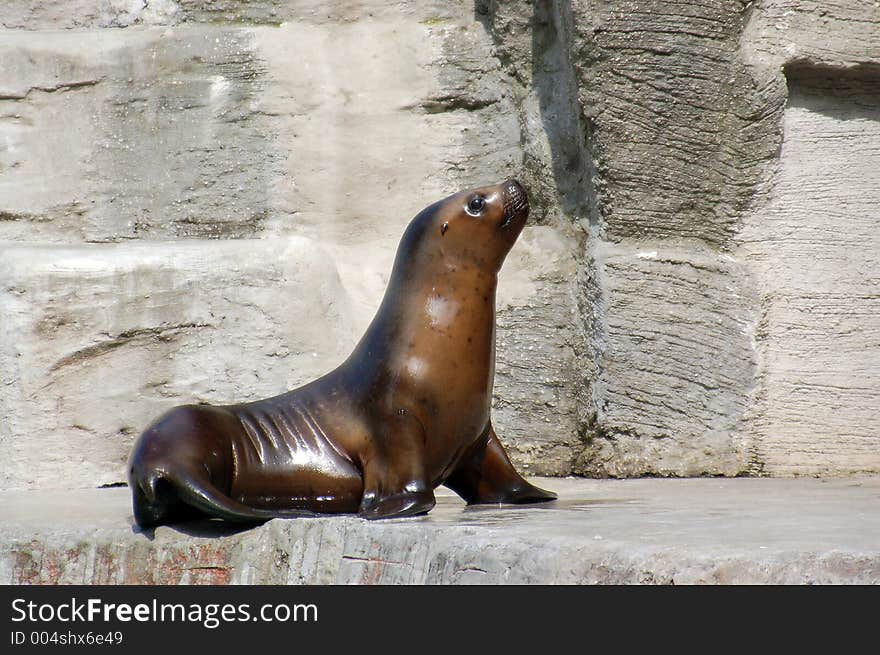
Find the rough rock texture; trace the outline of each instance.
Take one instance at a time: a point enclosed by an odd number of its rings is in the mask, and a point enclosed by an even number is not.
[[[90,486],[124,480],[123,463],[133,440],[151,417],[178,402],[229,402],[273,395],[329,371],[345,357],[378,307],[402,229],[421,207],[454,191],[520,174],[523,156],[519,115],[491,41],[469,3],[150,2],[43,2],[14,0],[0,14],[0,136],[0,247],[2,251],[0,386],[1,487]],[[578,441],[573,397],[576,247],[561,224],[529,228],[504,269],[499,295],[498,428],[522,467],[537,472],[567,474]]]
[[[586,341],[576,351],[585,376],[578,400],[579,433],[584,445],[571,470],[590,475],[647,475],[843,473],[878,469],[877,389],[871,372],[880,353],[876,322],[877,284],[870,274],[877,237],[876,95],[880,22],[877,5],[834,2],[678,2],[669,0],[582,2],[477,2],[505,64],[543,120],[539,124],[547,138],[527,140],[526,159],[536,177],[551,184],[564,218],[589,232],[579,264],[579,307]],[[831,215],[846,222],[842,235],[827,227]]]
[[[738,56],[739,40],[746,19],[738,2],[706,2],[687,5],[662,0],[646,3],[574,2],[576,68],[583,111],[592,134],[599,204],[590,263],[595,270],[586,288],[596,306],[590,322],[598,371],[593,386],[590,440],[582,462],[584,471],[612,475],[655,474],[738,474],[749,467],[749,453],[739,435],[741,417],[749,402],[755,361],[748,327],[754,311],[741,265],[725,251],[766,163],[774,155],[778,119],[762,82],[753,78]]]
[[[19,241],[104,242],[137,239],[169,239],[183,237],[252,237],[263,232],[268,218],[268,186],[278,154],[270,125],[257,99],[265,85],[263,64],[255,57],[251,35],[229,28],[184,27],[173,30],[101,30],[90,34],[90,47],[83,50],[81,33],[73,31],[39,39],[24,30],[8,33],[0,42],[2,63],[3,131],[7,141],[0,191],[4,199],[0,238]]]
[[[402,227],[425,204],[461,188],[520,176],[533,196],[534,216],[502,271],[499,293],[495,422],[517,465],[534,474],[612,476],[649,475],[832,474],[879,470],[877,292],[878,84],[880,77],[880,11],[875,4],[830,0],[623,0],[426,2],[279,0],[7,0],[0,11],[0,345],[0,487],[87,486],[121,480],[125,452],[149,416],[173,404],[197,400],[224,402],[277,393],[335,367],[365,328],[379,302]]]
[[[584,330],[572,351],[582,376],[575,381],[579,445],[570,464],[574,472],[595,475],[738,473],[748,467],[748,454],[737,432],[752,381],[754,362],[747,326],[754,310],[746,301],[741,266],[717,249],[734,233],[737,219],[760,175],[761,163],[772,156],[775,142],[760,138],[777,131],[772,119],[755,125],[761,99],[740,92],[749,72],[736,56],[743,20],[738,7],[727,3],[701,3],[695,8],[675,3],[477,2],[503,61],[517,83],[526,131],[526,166],[549,208],[545,220],[573,224],[582,251],[578,263],[578,321]],[[740,140],[741,131],[757,131],[749,141]]]
[[[747,298],[738,287],[745,277],[741,266],[734,258],[699,244],[674,245],[661,241],[615,243],[597,240],[592,251],[596,270],[589,283],[602,292],[596,311],[599,373],[592,386],[596,412],[589,425],[590,437],[579,464],[585,471],[617,476],[640,474],[736,474],[744,468],[747,449],[737,431],[743,412],[748,408],[749,386],[753,373],[753,353],[748,335],[751,324]]]
[[[799,66],[787,69],[789,96],[779,168],[761,207],[750,216],[741,235],[741,255],[747,259],[760,287],[762,313],[756,332],[759,357],[758,392],[749,425],[757,459],[770,471],[783,474],[876,471],[880,464],[880,282],[880,69],[840,69]]]
[[[126,489],[81,490],[60,494],[43,490],[0,492],[0,584],[14,584],[524,584],[877,584],[880,580],[880,515],[875,511],[880,479],[838,480],[708,479],[686,480],[539,480],[540,485],[559,491],[560,500],[543,506],[467,507],[456,498],[445,494],[427,517],[372,522],[346,516],[273,522],[235,534],[203,520],[143,533],[132,530],[129,497]]]
[[[188,402],[255,400],[305,382],[324,372],[327,361],[341,360],[359,337],[350,330],[350,301],[329,258],[314,243],[300,236],[273,240],[235,240],[212,243],[197,242],[142,243],[113,246],[6,246],[0,270],[5,285],[0,294],[5,309],[0,329],[2,369],[0,407],[4,420],[0,428],[0,486],[84,486],[115,483],[122,478],[132,440],[152,418],[183,398]],[[248,335],[233,341],[229,335]]]
[[[745,262],[760,298],[758,320],[754,332],[757,366],[754,397],[745,432],[759,471],[768,474],[833,474],[880,470],[880,424],[876,370],[880,359],[878,312],[880,289],[875,272],[880,234],[878,191],[880,187],[880,30],[880,8],[874,3],[769,0],[755,5],[743,37],[742,55],[756,75],[772,80],[781,96],[786,97],[778,158],[758,192],[738,237],[736,254]]]

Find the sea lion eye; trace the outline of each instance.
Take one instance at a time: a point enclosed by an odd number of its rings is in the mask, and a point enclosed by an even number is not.
[[[472,216],[477,216],[482,213],[482,212],[485,207],[485,199],[481,196],[473,196],[468,203],[466,209],[467,213]]]

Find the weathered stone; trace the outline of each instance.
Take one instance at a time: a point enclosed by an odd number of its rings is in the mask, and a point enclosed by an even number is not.
[[[42,30],[59,29],[125,27],[137,24],[169,24],[179,16],[179,4],[173,0],[89,0],[56,0],[52,2],[44,2],[40,0],[7,0],[0,12],[0,27],[7,29]]]
[[[801,62],[846,67],[859,64],[880,62],[880,40],[877,35],[877,24],[880,20],[880,8],[872,2],[854,3],[843,0],[763,0],[762,2],[748,3],[748,23],[744,32],[741,54],[752,65],[764,67],[778,75],[784,63]]]
[[[239,532],[204,520],[142,533],[133,530],[128,489],[80,490],[60,494],[43,490],[0,492],[0,584],[691,584],[876,584],[880,579],[880,515],[875,511],[880,482],[875,478],[838,481],[753,479],[645,480],[602,481],[558,479],[537,482],[560,493],[558,502],[540,506],[467,506],[441,488],[437,506],[425,517],[371,522],[348,516],[277,521]]]
[[[303,22],[315,24],[346,24],[371,19],[396,19],[402,16],[417,17],[429,25],[460,19],[468,14],[469,2],[441,0],[427,0],[416,4],[399,0],[348,0],[344,2],[315,0],[52,0],[6,0],[0,15],[0,27],[10,29],[44,30],[94,28],[122,28],[149,25],[175,25],[183,23],[218,25],[280,25],[286,22]]]
[[[603,291],[594,333],[598,371],[593,383],[595,411],[579,468],[586,473],[619,476],[650,474],[673,475],[735,475],[749,469],[750,453],[737,432],[747,407],[754,365],[749,333],[755,320],[750,311],[752,299],[742,293],[744,270],[733,257],[694,244],[677,248],[664,240],[617,244],[599,242],[592,253],[596,269],[590,284]]]
[[[747,327],[751,310],[740,266],[710,249],[732,236],[737,219],[759,177],[761,161],[771,158],[774,145],[763,140],[730,146],[739,130],[754,126],[754,96],[738,93],[729,76],[746,77],[748,69],[735,58],[741,21],[735,7],[710,5],[687,9],[660,2],[643,13],[630,4],[561,3],[484,3],[486,22],[507,67],[520,86],[520,110],[531,137],[524,146],[536,186],[553,199],[550,221],[571,223],[581,232],[577,274],[579,331],[571,331],[575,366],[575,419],[580,442],[572,448],[571,471],[592,475],[739,473],[747,468],[749,455],[736,431],[747,402],[754,364]],[[700,25],[678,33],[667,26],[674,16]],[[755,128],[775,135],[775,126],[769,118]],[[658,51],[655,40],[669,42],[663,54]],[[707,374],[706,363],[723,366]]]
[[[8,291],[3,295],[8,357],[25,354],[3,385],[5,448],[17,453],[0,486],[55,484],[63,461],[60,451],[41,469],[39,443],[60,444],[85,465],[64,484],[89,485],[116,481],[130,441],[162,406],[195,400],[229,401],[276,393],[333,367],[363,331],[379,304],[403,227],[423,206],[455,190],[519,175],[523,159],[519,115],[490,38],[463,3],[328,3],[274,2],[41,3],[18,0],[3,13],[0,40],[0,130],[8,145],[0,154],[0,239],[27,247],[9,250]],[[539,472],[568,473],[577,426],[569,387],[574,365],[569,353],[576,298],[570,277],[575,249],[556,227],[525,235],[502,274],[499,367],[514,374],[498,377],[498,431],[509,436],[517,460]],[[288,322],[265,306],[291,292],[290,282],[270,273],[275,266],[310,265],[312,254],[295,265],[278,261],[291,235],[305,237],[322,259],[311,290],[302,277],[293,282],[302,304]],[[222,307],[223,323],[202,316],[225,302],[214,297],[197,307],[191,293],[178,290],[184,278],[205,294],[249,284],[230,270],[227,257],[246,259],[253,252],[255,271],[266,270],[250,306],[243,287],[235,304]],[[261,343],[273,343],[273,351],[317,353],[304,367],[296,358],[273,358],[260,382],[240,366]],[[150,366],[181,342],[206,344],[188,349],[183,368]],[[59,250],[48,243],[110,243],[143,242],[130,249]],[[192,240],[195,253],[204,239],[219,242],[216,258],[195,260],[182,240]],[[76,259],[76,273],[62,274],[48,265],[59,257]],[[23,403],[38,390],[47,412],[24,411]],[[88,320],[67,316],[61,305],[72,302],[69,314],[99,308]],[[221,242],[245,238],[248,244],[228,255]],[[152,314],[146,296],[163,299],[161,318]],[[330,306],[338,324],[329,330],[319,316]],[[313,328],[335,343],[315,347]],[[99,381],[125,379],[111,394]],[[220,342],[238,343],[239,354],[220,348]],[[89,28],[89,49],[83,50],[81,28]],[[198,380],[180,370],[203,371]]]
[[[858,67],[847,69],[801,65],[786,69],[789,94],[779,166],[755,210],[746,220],[738,253],[754,277],[760,293],[761,316],[755,332],[758,360],[757,389],[746,430],[766,474],[826,474],[880,470],[880,377],[880,227],[880,65],[873,69]]]
[[[578,396],[574,391],[582,386],[578,363],[579,333],[575,328],[579,318],[576,306],[578,265],[571,251],[571,238],[548,226],[538,226],[524,232],[501,273],[502,281],[499,286],[497,319],[498,359],[496,373],[493,421],[511,456],[525,471],[541,475],[567,475],[582,450],[578,434]]]
[[[0,188],[6,220],[0,222],[0,238],[22,241],[102,242],[136,239],[252,237],[262,232],[268,216],[268,186],[277,154],[257,99],[263,86],[263,68],[252,51],[250,35],[239,30],[184,28],[168,31],[159,28],[137,31],[101,30],[91,36],[89,51],[82,50],[82,37],[73,32],[41,39],[24,32],[13,32],[0,39],[2,128],[8,143]]]
[[[352,336],[361,333],[378,305],[403,225],[427,203],[458,189],[520,175],[533,194],[532,223],[513,252],[500,278],[495,421],[517,464],[534,473],[599,475],[790,474],[877,471],[878,426],[871,410],[877,401],[876,282],[867,271],[876,264],[877,81],[880,77],[880,15],[875,4],[825,0],[702,1],[686,5],[672,0],[457,2],[238,0],[61,0],[8,0],[0,15],[0,257],[9,241],[27,245],[35,262],[51,261],[56,244],[143,241],[140,258],[161,242],[307,238],[321,253],[335,283],[314,291],[315,308],[340,301]],[[3,341],[5,352],[21,349],[42,362],[28,384],[58,385],[47,371],[61,357],[53,330],[73,340],[70,326],[27,332],[14,322],[14,342]],[[65,366],[69,378],[60,414],[72,426],[95,378]],[[13,435],[20,441],[46,439],[44,416],[18,414]],[[74,350],[125,334],[96,315]],[[181,294],[168,305],[166,325],[189,325],[189,298]],[[112,422],[82,442],[91,459],[119,429]],[[82,261],[77,284],[83,295],[106,268]],[[0,388],[0,407],[25,401],[17,378]],[[47,272],[17,262],[12,288]],[[102,374],[111,378],[147,364],[120,359]],[[138,424],[149,408],[135,401],[119,426]],[[223,388],[250,391],[250,383],[221,370]],[[0,299],[3,315],[23,311],[13,292]],[[211,350],[192,354],[192,366],[212,371]],[[121,353],[145,348],[147,333],[135,332]],[[81,484],[115,479],[113,464]],[[208,280],[227,279],[204,268]],[[13,437],[8,418],[0,434]],[[184,401],[183,387],[168,397]]]
[[[133,440],[152,418],[181,402],[232,403],[275,395],[316,377],[343,360],[360,335],[353,328],[348,297],[326,252],[302,237],[282,239],[67,247],[5,246],[0,264],[0,301],[4,309],[0,326],[0,411],[4,417],[0,427],[0,488],[54,487],[74,488],[125,481],[125,465]]]
[[[671,0],[629,1],[610,4],[588,1],[574,3],[575,49],[581,104],[593,130],[599,182],[603,236],[613,240],[624,238],[692,238],[718,246],[727,243],[737,228],[740,214],[761,178],[763,163],[774,155],[776,122],[755,99],[759,87],[738,55],[744,20],[744,2],[704,2],[685,5]]]
[[[584,345],[574,349],[585,390],[576,401],[582,448],[571,469],[589,475],[792,473],[876,470],[877,427],[870,412],[877,391],[866,375],[877,355],[873,282],[835,271],[866,270],[876,238],[872,225],[875,116],[863,108],[874,106],[880,47],[877,7],[834,2],[702,2],[686,6],[676,2],[484,2],[475,3],[513,80],[524,133],[525,162],[546,207],[544,221],[567,220],[590,231],[578,258]],[[839,157],[849,160],[830,169],[817,149],[805,155],[830,180],[819,180],[797,164],[785,166],[788,139],[796,141],[800,72],[817,68],[855,82],[821,90],[823,96],[843,95],[864,109],[853,122],[854,111],[828,106],[817,111],[835,114],[826,128],[840,138]],[[829,187],[833,204],[846,207],[851,241],[835,237],[831,246],[816,228],[827,223]],[[767,219],[767,202],[790,205],[797,196],[803,218]],[[824,326],[785,306],[803,301],[829,318]],[[838,280],[835,298],[818,298],[831,277]],[[778,195],[786,176],[794,181],[791,201]],[[780,362],[779,350],[809,363]],[[783,179],[774,173],[781,145]],[[801,238],[785,241],[775,226]],[[797,276],[802,284],[786,287],[787,275]],[[815,201],[802,185],[815,185]],[[863,256],[851,257],[857,243]],[[857,364],[859,348],[868,354]]]

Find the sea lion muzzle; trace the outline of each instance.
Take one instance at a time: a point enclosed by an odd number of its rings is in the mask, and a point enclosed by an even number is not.
[[[512,220],[523,212],[528,213],[529,209],[529,204],[526,192],[522,186],[517,180],[511,179],[503,184],[503,199],[504,217],[500,227],[506,227]]]

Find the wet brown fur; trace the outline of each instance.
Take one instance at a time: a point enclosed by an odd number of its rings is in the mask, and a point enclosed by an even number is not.
[[[189,405],[175,407],[149,426],[137,441],[130,462],[129,475],[135,519],[142,528],[202,516],[244,522],[336,512],[357,513],[366,518],[390,518],[426,513],[435,505],[433,488],[444,483],[470,503],[521,503],[552,500],[556,495],[529,484],[514,470],[490,422],[495,353],[495,296],[498,271],[525,224],[529,206],[523,187],[512,181],[459,193],[427,207],[412,220],[402,238],[386,293],[374,320],[349,358],[334,371],[300,388],[269,399],[229,406]],[[483,198],[484,207],[473,215],[477,197]]]

